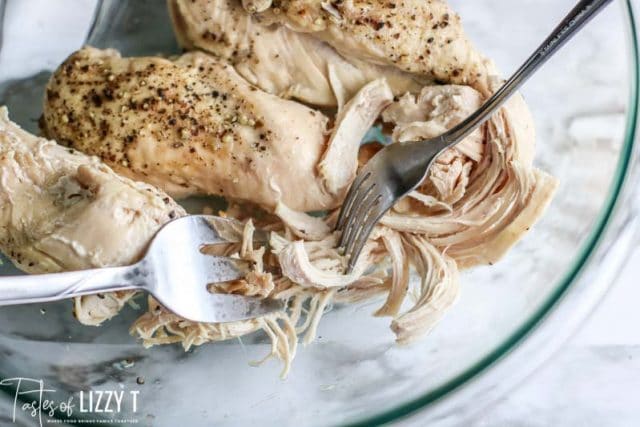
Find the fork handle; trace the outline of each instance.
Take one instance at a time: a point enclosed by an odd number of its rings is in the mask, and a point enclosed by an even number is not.
[[[443,150],[461,141],[486,121],[519,89],[521,85],[598,13],[613,0],[581,0],[577,4],[560,24],[529,58],[499,90],[474,113],[465,120],[441,136],[441,140],[444,146]]]
[[[9,305],[55,301],[83,295],[126,290],[141,289],[144,285],[144,275],[140,274],[140,264],[130,266],[93,269],[50,274],[15,276],[0,277],[0,306]]]

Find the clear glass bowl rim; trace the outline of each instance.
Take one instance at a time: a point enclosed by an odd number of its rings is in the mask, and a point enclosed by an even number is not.
[[[636,148],[636,136],[638,121],[638,110],[640,98],[640,42],[634,10],[631,0],[618,0],[625,18],[631,65],[629,88],[630,96],[623,143],[608,195],[593,227],[579,251],[572,266],[558,283],[554,291],[531,317],[511,334],[504,342],[480,360],[444,384],[419,397],[403,403],[394,408],[345,425],[351,427],[380,425],[399,420],[420,411],[426,411],[437,402],[459,390],[482,374],[488,374],[489,369],[508,357],[519,357],[523,355],[510,355],[515,349],[530,337],[545,318],[556,309],[563,298],[574,285],[577,279],[587,266],[589,260],[601,243],[614,217],[622,195],[631,190],[627,178],[634,159],[633,153]],[[5,387],[0,389],[0,393],[13,399],[16,395],[15,390]],[[0,0],[0,22],[2,24],[6,0]],[[98,16],[103,0],[98,0],[94,22]],[[543,360],[539,360],[537,364],[527,364],[529,372],[536,368]],[[523,366],[520,378],[528,374]],[[2,45],[2,32],[0,32],[0,48]],[[547,348],[547,354],[551,354],[551,350]],[[589,313],[590,309],[582,312]]]

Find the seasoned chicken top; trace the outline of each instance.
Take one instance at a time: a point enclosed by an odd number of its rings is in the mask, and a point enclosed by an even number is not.
[[[325,189],[315,170],[328,141],[326,117],[317,111],[266,93],[249,84],[229,66],[201,53],[187,54],[174,61],[158,58],[122,58],[116,51],[85,48],[70,56],[52,77],[48,85],[44,105],[43,127],[46,134],[62,143],[100,157],[119,173],[154,184],[177,198],[197,194],[221,195],[233,199],[247,200],[271,208],[280,200],[292,208],[302,210],[317,210],[335,207],[340,201]],[[355,173],[355,160],[351,166]]]
[[[254,203],[273,210],[279,202],[293,209],[304,211],[321,210],[336,207],[355,175],[359,143],[384,107],[392,101],[393,95],[384,80],[371,81],[360,90],[367,95],[354,96],[355,102],[348,102],[331,132],[327,129],[328,119],[321,113],[297,103],[268,94],[247,83],[229,66],[201,53],[186,54],[174,62],[159,58],[122,58],[116,51],[85,48],[70,56],[50,79],[44,103],[43,127],[46,134],[70,146],[100,157],[118,172],[156,185],[177,198],[197,194],[218,195]]]
[[[383,65],[392,65],[404,71],[430,77],[439,81],[460,84],[472,84],[483,75],[482,57],[473,49],[463,30],[460,18],[444,0],[337,0],[333,1],[313,0],[273,0],[260,2],[259,8],[249,4],[249,11],[264,10],[254,15],[266,24],[280,23],[298,32],[304,32],[326,42],[346,57],[359,59]]]
[[[287,98],[294,98],[314,105],[327,106],[342,105],[367,83],[376,79],[385,78],[395,95],[419,91],[428,79],[406,73],[391,66],[381,66],[350,57],[346,58],[337,53],[335,49],[311,36],[293,31],[281,25],[267,25],[250,16],[243,10],[240,0],[168,0],[176,34],[182,46],[188,49],[202,49],[232,64],[246,80],[266,91]]]

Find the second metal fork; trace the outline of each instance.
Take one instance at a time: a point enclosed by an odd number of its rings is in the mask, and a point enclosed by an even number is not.
[[[366,164],[358,174],[351,187],[343,204],[337,223],[336,229],[343,232],[338,246],[343,248],[348,260],[347,273],[351,272],[374,226],[387,211],[400,199],[416,188],[425,178],[429,169],[437,157],[444,151],[460,142],[491,117],[530,76],[554,54],[576,33],[612,0],[581,0],[561,23],[525,63],[516,72],[482,107],[465,120],[444,134],[431,140],[391,144],[380,151]]]

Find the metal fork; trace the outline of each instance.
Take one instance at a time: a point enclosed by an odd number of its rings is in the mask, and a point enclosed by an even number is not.
[[[208,291],[207,284],[229,281],[244,277],[251,267],[249,262],[222,256],[205,255],[200,251],[204,246],[230,242],[228,234],[223,231],[234,225],[230,221],[216,216],[194,215],[180,218],[170,222],[160,229],[152,241],[145,256],[139,262],[128,266],[93,269],[52,274],[0,277],[0,306],[60,300],[83,295],[128,290],[141,290],[149,292],[166,308],[185,319],[200,322],[214,323],[236,321],[262,316],[284,308],[283,301],[224,294],[215,294]],[[255,240],[264,242],[268,241],[268,233],[256,229]]]
[[[535,52],[496,93],[468,118],[441,136],[428,140],[417,142],[396,143],[387,146],[376,154],[361,170],[352,184],[339,214],[336,230],[342,231],[339,247],[343,249],[348,261],[347,273],[351,272],[374,226],[389,209],[401,198],[416,188],[425,178],[429,169],[439,155],[461,141],[490,118],[529,77],[554,54],[593,17],[613,0],[581,0]]]

